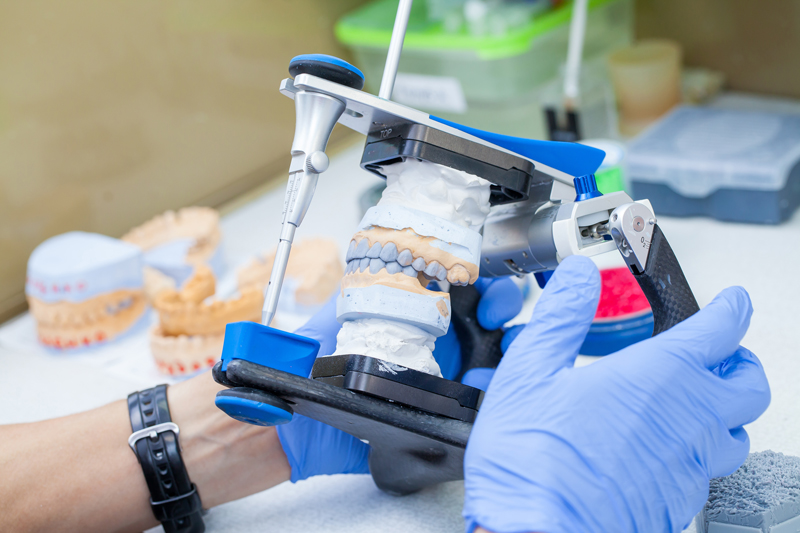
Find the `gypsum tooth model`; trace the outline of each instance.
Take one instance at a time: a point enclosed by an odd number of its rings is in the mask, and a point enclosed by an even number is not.
[[[190,277],[195,266],[210,265],[217,275],[221,275],[223,269],[221,243],[222,236],[219,226],[219,215],[216,210],[206,207],[187,207],[176,211],[167,211],[134,228],[124,235],[121,239],[141,248],[144,253],[144,263],[170,276],[179,284]]]
[[[300,311],[312,312],[327,301],[336,290],[344,273],[344,269],[340,260],[339,249],[335,241],[323,238],[301,240],[293,246],[287,266],[281,298],[281,308],[294,308]],[[263,292],[269,281],[276,250],[272,251],[248,262],[237,274],[238,287],[240,291],[252,286]],[[352,250],[348,248],[348,255],[352,256],[355,251],[355,244],[351,242]],[[276,319],[280,324],[280,311]],[[352,262],[348,262],[348,267]]]
[[[142,253],[138,248],[123,241],[102,235],[82,232],[70,232],[46,240],[35,249],[29,258],[26,286],[26,293],[31,313],[36,322],[38,339],[47,346],[60,349],[67,349],[88,346],[114,339],[132,327],[144,314],[146,307],[142,275]]]
[[[439,376],[440,370],[432,355],[436,338],[446,333],[450,322],[449,294],[426,288],[428,280],[448,280],[454,285],[466,285],[477,280],[481,242],[480,229],[489,211],[490,183],[478,177],[430,163],[410,160],[386,167],[387,187],[380,202],[366,213],[348,248],[347,268],[337,306],[337,318],[343,325],[337,339],[337,349],[333,355],[348,354],[366,355]]]
[[[238,297],[223,301],[206,301],[215,294],[216,284],[213,273],[208,266],[198,266],[193,275],[180,290],[172,289],[162,290],[156,297],[153,305],[159,316],[159,324],[150,331],[151,352],[161,372],[176,375],[192,373],[212,365],[221,357],[225,327],[228,323],[243,321],[259,322],[263,297],[259,288],[251,286],[243,289]]]

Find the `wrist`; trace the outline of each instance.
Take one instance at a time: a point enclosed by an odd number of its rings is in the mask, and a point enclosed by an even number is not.
[[[194,378],[168,388],[168,398],[173,421],[180,427],[180,438],[183,458],[191,480],[196,486],[206,509],[264,490],[289,479],[290,469],[274,428],[254,426],[236,421],[218,409],[214,404],[215,394],[224,387],[214,383],[210,371]]]

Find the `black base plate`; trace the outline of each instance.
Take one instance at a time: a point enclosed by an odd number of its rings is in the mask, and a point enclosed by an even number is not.
[[[409,157],[446,166],[480,176],[492,183],[491,188],[490,203],[494,205],[525,201],[535,180],[533,163],[523,157],[488,147],[421,124],[410,123],[403,125],[397,125],[387,130],[378,130],[368,135],[361,163],[362,168],[385,178],[379,169],[382,166],[405,160]]]
[[[290,404],[295,412],[335,427],[369,443],[371,447],[369,462],[371,474],[377,486],[388,493],[399,495],[408,494],[429,486],[444,482],[463,479],[463,458],[472,423],[430,413],[342,388],[317,380],[309,379],[241,360],[232,360],[224,374],[215,366],[214,378],[225,385],[250,387],[274,395]]]
[[[432,413],[467,422],[474,422],[484,394],[481,390],[465,385],[371,357],[353,354],[321,357],[316,360],[311,375],[312,379],[320,381],[352,391],[360,392]]]

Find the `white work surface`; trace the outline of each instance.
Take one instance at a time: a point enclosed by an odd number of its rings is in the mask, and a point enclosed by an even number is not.
[[[772,387],[772,404],[760,420],[748,427],[753,451],[769,449],[800,456],[800,261],[800,212],[781,226],[759,226],[723,223],[702,218],[680,219],[661,217],[660,222],[702,307],[724,288],[740,284],[749,291],[755,310],[748,335],[742,343],[762,359]],[[283,531],[370,532],[462,532],[463,483],[448,483],[401,499],[385,495],[374,486],[369,476],[335,476],[312,479],[293,485],[289,483],[209,511],[205,517],[208,531]],[[24,316],[0,327],[0,423],[32,421],[60,416],[96,407],[163,380],[153,373],[131,369],[130,358],[147,368],[150,363],[144,329],[115,345],[81,356],[51,354],[39,349],[23,349],[19,343],[20,332],[31,326],[29,317]],[[360,144],[334,157],[329,170],[321,176],[316,195],[297,237],[330,236],[338,241],[342,256],[361,216],[358,200],[363,192],[378,180],[358,167],[362,148]],[[222,218],[225,257],[228,267],[233,269],[255,253],[277,245],[284,189],[280,186]],[[126,352],[127,364],[110,364],[116,352]],[[602,259],[603,264],[620,262],[616,256]],[[592,359],[581,357],[581,365]],[[530,303],[524,313],[530,314]]]

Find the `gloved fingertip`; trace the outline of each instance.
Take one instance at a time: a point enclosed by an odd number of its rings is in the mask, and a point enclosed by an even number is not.
[[[485,291],[478,305],[477,316],[479,324],[484,328],[491,331],[497,329],[510,320],[517,316],[522,309],[523,301],[522,293],[515,283],[508,277],[494,281]]]
[[[473,285],[479,292],[483,295],[488,288],[499,279],[497,278],[493,278],[479,277]],[[501,279],[506,279],[505,277]]]
[[[515,325],[507,329],[501,341],[501,349],[504,354],[509,347],[517,337],[524,329],[526,325]]]
[[[731,378],[744,367],[747,365],[752,365],[763,372],[763,365],[753,352],[741,346],[739,346],[735,353],[730,357],[721,362],[717,369],[717,373],[722,379],[727,379]]]
[[[596,266],[589,258],[581,256],[570,256],[562,261],[545,287],[540,299],[551,293],[558,293],[565,289],[571,289],[577,291],[578,295],[587,300],[599,299],[601,284],[600,274]]]
[[[736,471],[746,460],[750,450],[750,441],[749,436],[744,428],[740,426],[733,429],[727,430],[727,435],[722,435],[717,447],[713,451],[713,455],[709,459],[709,473],[710,477],[724,477],[729,475]]]
[[[741,427],[734,428],[730,430],[731,437],[740,442],[744,444],[748,444],[749,449],[749,436],[747,432],[744,428],[740,426]]]
[[[587,329],[594,317],[600,296],[601,287],[599,271],[590,259],[580,256],[569,256],[559,265],[536,303],[531,323],[539,322],[546,318],[548,322],[569,321],[574,325],[578,324],[585,325]]]
[[[485,392],[487,390],[496,369],[488,368],[474,368],[466,372],[462,379],[462,384],[479,389]]]
[[[749,423],[758,418],[768,407],[771,401],[771,392],[768,379],[761,363],[755,355],[741,345],[734,355],[722,362],[717,371],[718,375],[724,380],[728,393],[732,399],[725,404],[723,411],[724,418],[733,425],[737,426]]]
[[[554,272],[554,276],[559,275],[559,271],[562,277],[566,275],[574,275],[581,276],[596,277],[599,283],[599,272],[593,261],[588,257],[577,255],[573,255],[565,258],[559,265]]]
[[[748,293],[742,286],[733,286],[725,289],[718,294],[707,307],[721,308],[738,319],[746,328],[748,325],[753,312],[752,302]]]
[[[753,309],[747,292],[742,287],[729,287],[720,292],[710,303],[698,312],[666,331],[654,337],[682,357],[701,363],[709,369],[715,368],[724,360],[732,356],[738,348],[749,327]],[[688,338],[694,341],[690,344],[685,343]]]

